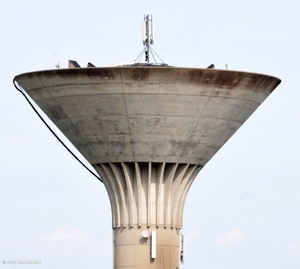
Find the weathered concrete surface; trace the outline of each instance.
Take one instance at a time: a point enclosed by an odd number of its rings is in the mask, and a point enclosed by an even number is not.
[[[189,189],[194,179],[202,167],[197,165],[172,163],[107,163],[94,166],[96,170],[102,178],[110,199],[112,214],[112,228],[129,227],[141,227],[142,225],[165,228],[178,229],[182,229],[182,222],[184,203]]]
[[[82,154],[95,168],[101,177],[109,195],[112,211],[112,223],[114,239],[114,269],[120,269],[173,269],[179,267],[179,234],[182,227],[182,219],[184,204],[188,190],[197,174],[201,169],[279,84],[279,79],[264,75],[224,70],[159,67],[146,67],[82,68],[35,72],[19,75],[15,79]],[[157,231],[157,259],[150,258],[150,239],[144,240],[141,233],[144,229]]]
[[[91,164],[114,162],[156,162],[189,163],[204,166],[275,88],[280,83],[279,79],[264,75],[241,72],[221,70],[160,67],[119,67],[115,68],[86,68],[54,70],[28,73],[17,76],[16,80]]]
[[[133,228],[126,228],[114,229],[113,235],[114,243],[114,259],[115,269],[130,269],[134,268],[139,269],[172,269],[179,268],[179,230],[175,229],[162,229],[154,227],[141,227],[141,229]],[[157,235],[156,250],[156,259],[151,259],[151,233],[153,229],[156,230]],[[149,238],[143,238],[141,232],[145,230],[149,231]]]

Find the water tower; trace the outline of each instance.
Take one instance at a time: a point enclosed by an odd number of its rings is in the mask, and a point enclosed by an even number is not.
[[[75,61],[70,61],[69,68],[32,72],[18,75],[13,79],[17,88],[35,102],[97,171],[108,193],[112,212],[113,245],[114,269],[171,269],[179,268],[180,259],[183,260],[183,241],[180,233],[185,199],[195,177],[204,166],[280,83],[278,78],[260,74],[207,68],[183,68],[171,67],[165,64],[150,64],[149,59],[152,54],[150,46],[153,42],[152,18],[145,16],[143,39],[145,62],[113,67],[95,67],[89,63],[87,68],[82,68]]]

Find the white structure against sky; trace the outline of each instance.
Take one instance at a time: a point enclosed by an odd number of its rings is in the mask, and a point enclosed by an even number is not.
[[[103,68],[92,67],[82,68],[73,64],[72,68],[41,71],[22,74],[15,77],[15,81],[34,101],[56,125],[98,172],[105,186],[111,203],[114,253],[114,268],[165,269],[178,268],[182,249],[180,245],[180,233],[185,199],[193,180],[202,168],[279,84],[280,80],[274,77],[259,74],[225,70],[168,67],[164,65],[150,65],[146,64]]]

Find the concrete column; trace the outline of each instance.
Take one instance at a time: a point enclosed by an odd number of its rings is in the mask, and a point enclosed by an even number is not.
[[[174,269],[179,268],[180,251],[179,248],[179,237],[182,224],[183,208],[187,193],[194,179],[202,167],[198,165],[183,164],[175,163],[107,163],[105,164],[100,164],[95,167],[100,175],[107,190],[111,202],[114,252],[114,269]],[[156,241],[152,248],[152,231],[156,232]],[[144,238],[142,234],[143,231],[149,231],[149,238]],[[152,252],[156,254],[153,257]]]
[[[161,228],[149,227],[151,228],[141,227],[135,227],[131,228],[113,228],[114,248],[114,269],[174,269],[179,268],[179,235],[180,231],[179,229]],[[156,231],[155,258],[151,258],[152,254],[152,246],[151,248],[152,240],[152,231]],[[149,231],[149,238],[144,238],[141,233],[146,230]]]

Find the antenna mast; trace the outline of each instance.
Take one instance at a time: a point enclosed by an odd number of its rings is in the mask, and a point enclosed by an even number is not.
[[[151,14],[151,19],[149,15],[144,15],[143,30],[143,34],[142,38],[143,40],[143,44],[145,47],[145,62],[149,63],[150,59],[150,45],[154,44],[154,26]]]

